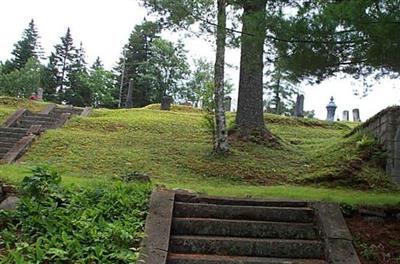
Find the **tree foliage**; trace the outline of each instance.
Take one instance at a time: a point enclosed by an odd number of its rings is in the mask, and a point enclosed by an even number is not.
[[[114,74],[112,72],[105,70],[102,66],[96,65],[97,66],[92,68],[87,75],[83,75],[81,76],[83,84],[89,89],[91,97],[91,106],[96,107],[106,107],[113,108],[118,104],[116,95],[118,94],[117,87],[115,80]]]
[[[0,94],[3,95],[17,97],[29,97],[32,93],[36,92],[39,87],[41,87],[41,80],[43,73],[43,67],[40,63],[36,58],[32,57],[33,58],[29,58],[27,62],[23,68],[15,70],[9,73],[0,74]]]
[[[57,91],[59,100],[61,101],[66,99],[64,95],[71,86],[70,79],[70,75],[72,72],[72,68],[76,60],[76,49],[74,45],[72,36],[69,27],[65,34],[61,39],[61,43],[56,45],[55,46],[55,52],[51,54],[50,60],[53,60],[53,66],[55,67],[53,71],[55,73],[57,82]]]
[[[154,22],[146,21],[141,24],[136,26],[129,39],[128,43],[125,47],[124,55],[119,62],[117,70],[121,74],[120,78],[122,78],[122,72],[125,64],[124,76],[122,86],[122,101],[124,103],[130,80],[133,80],[133,103],[134,107],[139,107],[154,103],[159,103],[164,95],[171,95],[178,99],[183,98],[185,86],[183,81],[189,73],[189,66],[187,62],[186,53],[184,49],[183,44],[179,42],[175,44],[160,37],[161,29],[159,24]]]
[[[39,41],[40,37],[37,29],[33,19],[32,19],[27,27],[24,31],[22,35],[22,39],[17,42],[14,46],[12,53],[13,57],[11,61],[12,66],[12,70],[18,69],[19,70],[23,68],[30,58],[40,59],[44,55]]]
[[[277,37],[273,40],[278,48],[279,57],[283,60],[282,66],[292,72],[296,78],[308,79],[313,82],[319,82],[339,72],[347,73],[356,78],[364,77],[373,74],[377,77],[388,75],[393,77],[398,76],[400,69],[400,55],[398,51],[400,44],[400,14],[399,10],[400,0],[380,1],[367,0],[363,1],[350,0],[348,1],[304,1],[297,11],[296,15],[289,19],[282,17],[273,29],[273,34]]]

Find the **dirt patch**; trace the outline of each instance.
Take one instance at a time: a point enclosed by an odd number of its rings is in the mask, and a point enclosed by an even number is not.
[[[366,218],[358,214],[346,219],[348,225],[355,240],[355,245],[362,264],[400,264],[400,220],[393,218],[389,219],[373,218],[375,217]]]

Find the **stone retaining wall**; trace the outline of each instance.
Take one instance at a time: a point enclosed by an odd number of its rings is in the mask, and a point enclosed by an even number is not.
[[[376,137],[379,143],[382,144],[387,152],[387,157],[386,170],[389,176],[391,176],[395,182],[400,184],[400,106],[395,106],[384,109],[376,115],[368,120],[354,131],[363,131],[371,134]]]

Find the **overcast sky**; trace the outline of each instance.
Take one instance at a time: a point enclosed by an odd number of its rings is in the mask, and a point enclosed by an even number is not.
[[[61,37],[69,26],[76,45],[82,40],[90,64],[99,55],[109,70],[115,63],[120,54],[122,49],[135,25],[141,22],[146,15],[146,10],[140,6],[136,0],[25,0],[0,0],[0,60],[9,59],[14,43],[20,39],[22,32],[27,26],[30,20],[34,19],[38,28],[42,45],[47,55],[53,50],[53,46],[59,43]],[[359,107],[363,121],[389,105],[400,104],[400,80],[383,80],[373,85],[373,90],[365,99],[353,94],[354,89],[362,89],[362,83],[342,76],[324,81],[322,84],[314,86],[302,86],[301,90],[305,93],[305,110],[315,110],[318,118],[326,119],[326,106],[329,101],[330,96],[334,96],[337,106],[337,117],[341,117],[342,111]],[[190,59],[204,57],[210,60],[214,60],[214,51],[212,43],[197,39],[186,39],[185,43]],[[227,50],[227,63],[239,66],[239,54],[238,50]],[[238,83],[238,71],[230,68],[226,74],[234,81],[236,88]],[[176,40],[178,36],[164,33],[165,37]],[[237,96],[237,89],[232,94],[235,104]]]

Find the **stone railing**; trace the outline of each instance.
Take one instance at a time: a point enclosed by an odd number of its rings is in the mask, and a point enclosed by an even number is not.
[[[396,183],[400,184],[400,106],[393,106],[385,109],[380,112],[355,129],[352,133],[360,131],[366,132],[372,135],[377,139],[379,143],[383,145],[387,153],[386,171],[389,176],[391,176]]]

